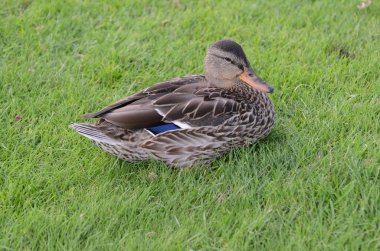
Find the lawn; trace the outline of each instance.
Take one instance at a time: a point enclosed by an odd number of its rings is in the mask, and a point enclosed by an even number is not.
[[[335,1],[228,1],[120,1],[85,1],[3,0],[0,4],[0,176],[0,250],[114,249],[135,250],[380,250],[380,2],[376,0],[366,9],[357,9],[359,0]],[[231,38],[240,43],[258,74],[276,88],[270,96],[276,108],[276,126],[270,136],[253,146],[234,150],[206,169],[172,170],[160,162],[128,163],[106,154],[67,126],[72,122],[83,122],[81,114],[95,111],[117,100],[160,81],[189,74],[202,73],[205,50],[212,43],[223,38]]]

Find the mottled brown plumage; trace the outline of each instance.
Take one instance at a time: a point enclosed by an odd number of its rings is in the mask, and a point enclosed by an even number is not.
[[[264,92],[272,92],[273,88],[256,76],[239,44],[229,40],[223,40],[216,43],[209,48],[205,60],[205,76],[199,75],[193,75],[162,82],[117,102],[97,112],[83,115],[87,118],[101,118],[96,124],[72,124],[71,127],[92,140],[105,151],[129,161],[144,160],[152,157],[163,161],[171,166],[180,168],[193,166],[199,163],[207,164],[217,157],[225,153],[233,147],[255,143],[259,139],[265,137],[272,129],[274,122],[274,112],[272,103]],[[161,123],[168,123],[178,125],[178,129],[155,134],[146,129]]]

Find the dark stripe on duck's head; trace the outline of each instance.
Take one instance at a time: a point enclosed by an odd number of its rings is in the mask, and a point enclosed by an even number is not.
[[[243,59],[246,64],[249,65],[248,61],[244,52],[241,46],[237,43],[231,40],[221,40],[212,45],[212,47],[220,49],[220,50],[228,52],[234,55],[239,58]]]

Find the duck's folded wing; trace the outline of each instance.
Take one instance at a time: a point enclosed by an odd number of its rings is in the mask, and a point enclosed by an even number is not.
[[[130,104],[103,114],[102,118],[115,125],[128,129],[147,128],[162,123],[173,123],[177,125],[181,128],[204,126],[216,126],[221,124],[231,117],[237,114],[240,107],[238,102],[232,99],[221,97],[214,97],[212,98],[204,93],[201,94],[196,92],[190,93],[181,93],[173,92],[171,93],[150,95]]]
[[[188,84],[197,83],[204,81],[205,77],[201,75],[192,75],[187,77],[177,78],[159,83],[140,92],[133,95],[125,98],[114,103],[104,108],[97,112],[82,115],[83,117],[88,118],[101,118],[106,114],[111,112],[115,110],[129,105],[138,102],[139,100],[147,98],[152,100],[152,99],[156,98],[156,95],[163,95],[175,91],[175,90]]]
[[[205,88],[204,90],[200,89],[192,93],[187,93],[175,92],[164,95],[156,100],[153,104],[153,108],[162,116],[162,121],[176,123],[186,124],[190,127],[203,126],[216,126],[222,124],[226,120],[237,114],[241,108],[241,104],[233,99],[223,96],[222,93],[218,93],[211,91],[211,88]]]
[[[158,84],[132,96],[128,97],[105,108],[95,113],[85,115],[85,117],[94,118],[102,118],[115,125],[128,129],[147,128],[162,123],[173,123],[177,125],[181,128],[187,127],[208,126],[216,126],[221,124],[231,117],[236,115],[241,107],[241,104],[234,97],[230,97],[222,90],[218,88],[206,87],[204,76],[191,76],[183,78],[176,79]]]

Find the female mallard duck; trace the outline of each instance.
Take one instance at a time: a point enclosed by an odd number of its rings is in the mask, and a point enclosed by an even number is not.
[[[209,163],[216,157],[225,153],[230,149],[237,146],[252,144],[269,134],[274,124],[274,112],[273,105],[265,93],[273,92],[273,88],[255,74],[240,45],[230,40],[221,40],[210,47],[205,58],[205,75],[193,75],[162,82],[117,102],[97,112],[83,115],[87,118],[100,118],[96,124],[72,124],[71,127],[86,137],[92,140],[105,151],[128,161],[145,160],[151,157],[164,161],[169,165],[178,168],[190,167],[198,163]]]

